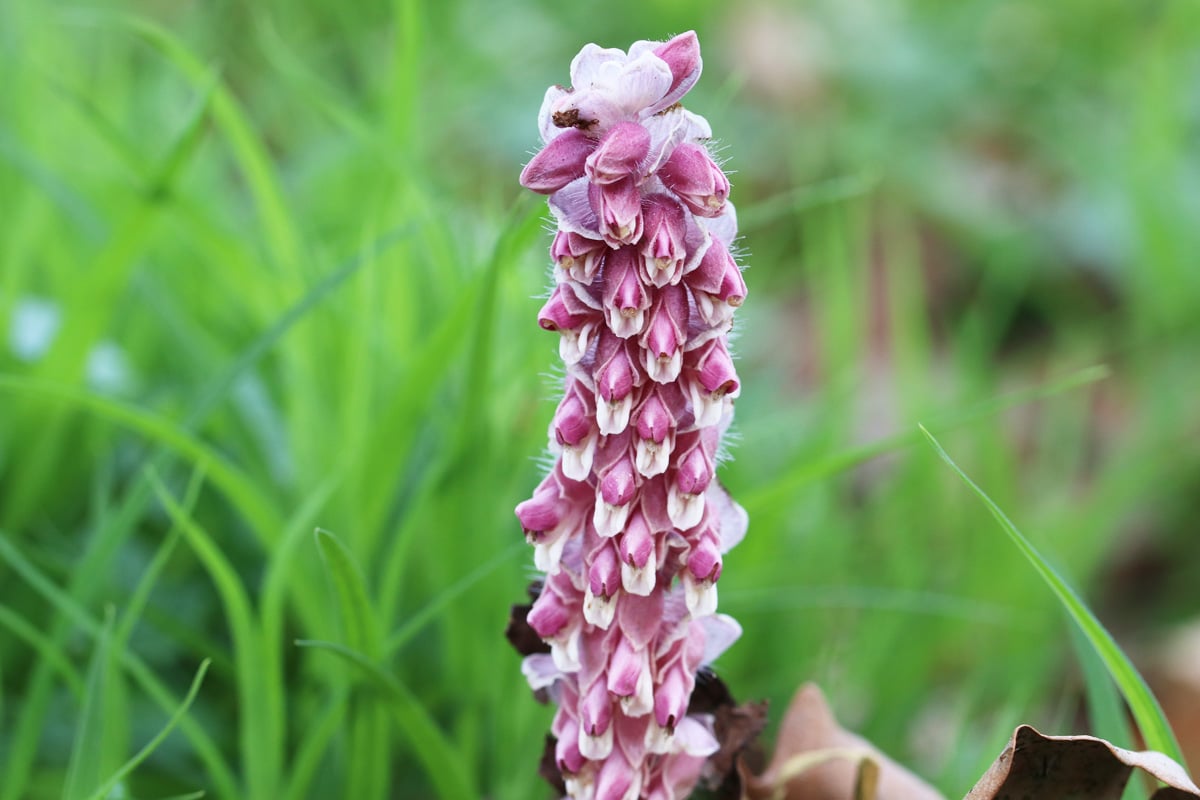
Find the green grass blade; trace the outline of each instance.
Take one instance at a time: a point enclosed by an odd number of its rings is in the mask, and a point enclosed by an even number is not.
[[[275,263],[291,271],[300,265],[303,251],[302,238],[295,224],[265,145],[233,94],[218,80],[212,87],[212,114],[225,136],[253,195],[261,217],[265,234]],[[115,21],[129,28],[156,48],[200,89],[207,89],[213,81],[212,71],[183,42],[168,30],[144,18],[121,14],[114,17]]]
[[[211,447],[189,433],[181,425],[133,405],[61,384],[13,375],[0,375],[0,390],[42,396],[83,408],[99,416],[134,430],[185,457],[195,464],[204,466],[213,485],[222,491],[241,512],[249,524],[266,544],[272,544],[282,529],[282,522],[268,498],[261,493],[256,483]]]
[[[853,468],[881,455],[898,450],[919,441],[919,431],[907,430],[870,443],[846,449],[819,459],[802,461],[782,473],[775,481],[744,496],[739,501],[752,515],[756,509],[768,508],[793,495],[796,490],[808,484]],[[1046,384],[1027,388],[984,401],[961,412],[953,413],[929,426],[944,431],[966,425],[1029,402],[1055,396],[1061,393],[1105,379],[1111,372],[1106,365],[1093,365]]]
[[[353,555],[342,541],[331,532],[318,528],[314,536],[333,589],[343,627],[345,642],[350,648],[360,651],[373,661],[378,658],[380,650],[380,637],[369,599],[364,575]]]
[[[166,725],[137,753],[117,770],[94,791],[88,796],[88,800],[103,800],[115,786],[147,758],[167,737],[181,721],[195,699],[211,662],[207,659],[202,662],[195,675],[189,690],[180,706],[171,717]]]
[[[316,721],[305,725],[302,738],[289,765],[289,781],[284,794],[285,800],[303,800],[310,795],[310,786],[334,736],[343,726],[349,702],[349,691],[342,689],[335,690]]]
[[[7,629],[37,652],[39,658],[51,666],[62,678],[73,695],[78,698],[83,698],[85,691],[85,684],[78,672],[65,655],[62,649],[26,618],[5,605],[0,605],[0,626]]]
[[[528,551],[528,545],[522,541],[514,544],[449,587],[442,591],[419,610],[411,615],[402,626],[389,636],[383,650],[389,657],[394,655],[430,622],[437,618],[440,612],[448,605],[493,572],[499,567],[512,561],[516,554]]]
[[[246,771],[248,797],[264,800],[276,797],[276,787],[282,771],[282,731],[286,723],[282,716],[270,713],[283,707],[271,695],[282,691],[282,676],[267,673],[261,640],[248,595],[235,569],[209,534],[192,519],[152,472],[150,478],[156,493],[175,525],[179,526],[213,582],[221,599],[233,641],[239,708],[239,735],[243,761]]]
[[[63,792],[63,800],[75,800],[86,796],[89,789],[97,784],[108,767],[109,759],[119,758],[120,738],[113,729],[126,714],[116,701],[117,692],[112,686],[118,678],[114,673],[113,645],[114,613],[109,607],[99,639],[96,644],[88,672],[82,709],[67,767],[67,774]]]
[[[1161,707],[1142,677],[1116,642],[1078,595],[1020,532],[1012,522],[987,494],[962,471],[928,430],[920,425],[920,430],[938,454],[985,505],[1013,543],[1043,579],[1096,652],[1127,702],[1144,740],[1149,748],[1165,754],[1180,763],[1184,763],[1179,746]]]
[[[390,700],[389,705],[398,726],[407,736],[416,756],[422,763],[439,796],[445,800],[473,800],[479,796],[454,746],[426,710],[404,684],[364,654],[338,643],[312,640],[296,640],[296,646],[324,650],[330,652],[358,668],[370,684],[383,691]]]

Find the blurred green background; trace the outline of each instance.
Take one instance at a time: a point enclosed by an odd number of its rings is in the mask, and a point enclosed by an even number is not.
[[[1200,6],[1188,0],[907,0],[717,3],[712,0],[291,2],[2,2],[0,13],[0,800],[89,797],[350,798],[523,798],[548,796],[535,771],[552,710],[534,703],[501,631],[534,571],[511,509],[537,485],[558,376],[556,340],[534,323],[548,277],[546,209],[515,180],[537,143],[536,114],[546,85],[568,82],[569,59],[588,40],[614,47],[697,29],[706,70],[686,104],[712,122],[739,209],[750,298],[738,315],[737,441],[722,479],[751,514],[750,535],[726,560],[720,603],[746,630],[717,666],[738,699],[770,699],[773,726],[800,681],[819,680],[842,719],[955,797],[968,790],[1020,721],[1057,733],[1094,729],[1132,746],[1125,731],[1090,725],[1079,662],[1055,601],[979,504],[916,435],[921,421],[1079,589],[1154,677],[1163,643],[1200,617],[1200,368]],[[178,727],[158,742],[205,659],[212,662]],[[117,770],[149,743],[155,747],[129,774]],[[1188,705],[1166,699],[1184,735]]]

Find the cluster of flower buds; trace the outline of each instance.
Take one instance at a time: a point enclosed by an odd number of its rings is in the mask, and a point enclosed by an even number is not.
[[[696,673],[741,633],[734,619],[715,613],[722,555],[745,535],[746,516],[713,477],[723,434],[740,386],[726,343],[734,312],[747,294],[740,270],[730,251],[737,227],[727,179],[705,147],[712,134],[707,123],[678,102],[700,77],[701,60],[697,38],[691,31],[664,42],[639,41],[626,52],[587,44],[571,64],[572,88],[550,87],[538,118],[545,147],[525,166],[520,183],[546,196],[559,229],[551,246],[555,285],[538,318],[542,328],[558,333],[566,374],[564,392],[549,432],[556,466],[516,512],[546,579],[526,620],[551,651],[527,656],[523,670],[535,689],[544,689],[560,704],[553,725],[555,761],[570,797],[600,800],[667,799],[687,797],[716,745],[710,716],[687,714]]]

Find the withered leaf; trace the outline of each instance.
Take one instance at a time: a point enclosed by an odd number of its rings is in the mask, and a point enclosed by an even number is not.
[[[823,694],[815,684],[805,683],[794,696],[782,721],[774,755],[766,770],[759,776],[752,776],[743,763],[738,766],[743,778],[743,800],[860,800],[944,800],[939,792],[885,755],[863,738],[844,729],[837,722]]]
[[[1119,800],[1134,768],[1142,770],[1166,785],[1151,796],[1151,800],[1179,800],[1200,797],[1200,792],[1181,766],[1163,754],[1151,751],[1136,752],[1120,748],[1102,739],[1089,736],[1045,736],[1028,725],[1018,727],[1006,748],[964,800],[1006,800],[1010,798],[1069,800]]]

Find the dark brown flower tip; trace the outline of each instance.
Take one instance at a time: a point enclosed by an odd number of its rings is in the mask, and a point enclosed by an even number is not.
[[[713,800],[739,800],[742,796],[742,781],[737,766],[739,761],[747,762],[754,766],[761,767],[765,757],[757,738],[766,725],[767,702],[737,704],[725,683],[709,669],[702,669],[697,674],[696,684],[688,709],[688,713],[710,713],[714,715],[714,731],[720,749],[710,757],[702,775],[700,786],[709,793],[696,797],[707,797]]]
[[[510,643],[523,657],[537,653],[551,653],[551,648],[533,629],[525,619],[532,608],[532,604],[512,604],[510,611],[510,616],[504,633]]]
[[[546,734],[544,747],[540,761],[538,771],[539,776],[546,780],[557,793],[557,796],[565,796],[567,791],[564,779],[555,758],[557,739],[551,734]]]

